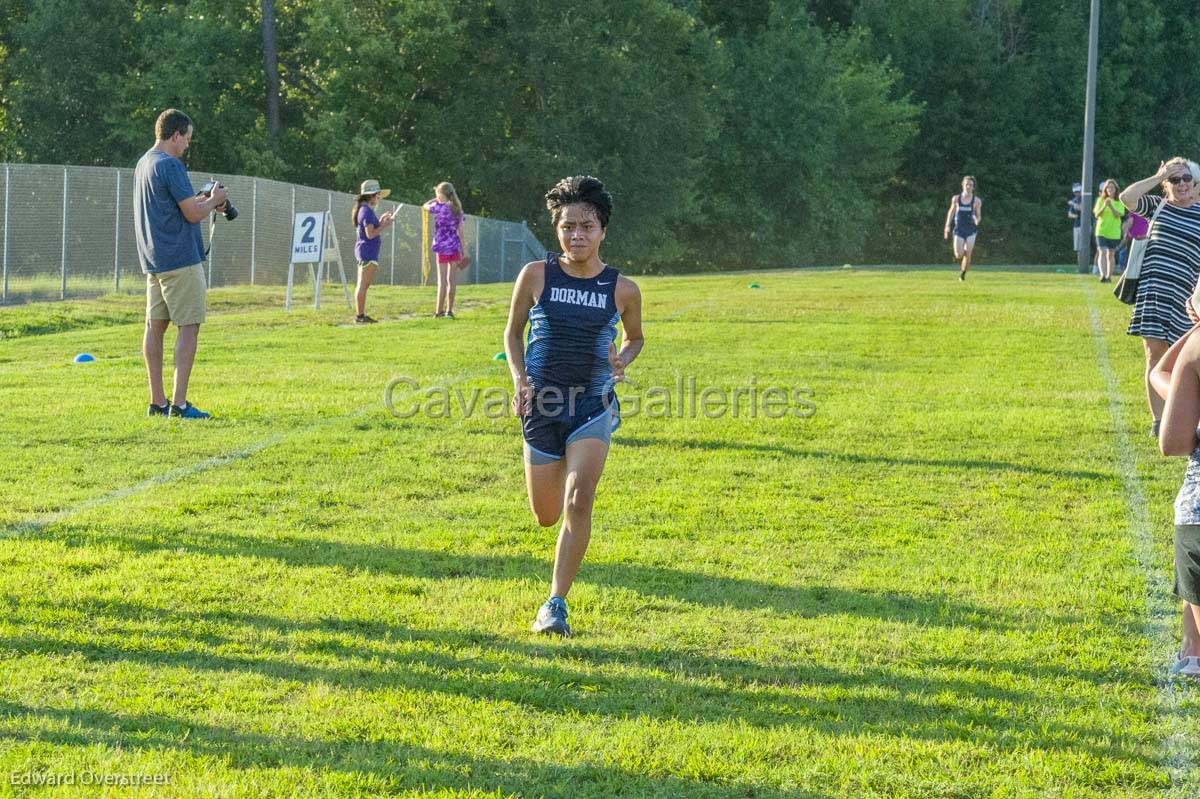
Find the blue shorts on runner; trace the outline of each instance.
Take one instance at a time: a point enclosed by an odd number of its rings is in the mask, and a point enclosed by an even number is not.
[[[526,460],[533,465],[545,465],[562,459],[569,444],[585,438],[596,438],[608,444],[621,422],[619,404],[615,392],[611,391],[606,396],[587,396],[574,398],[564,397],[559,401],[544,398],[541,402],[535,397],[526,416],[522,420]]]

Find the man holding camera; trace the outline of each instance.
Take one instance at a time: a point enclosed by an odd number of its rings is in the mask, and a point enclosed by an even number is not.
[[[196,352],[199,327],[205,321],[207,283],[203,266],[205,254],[200,222],[226,204],[227,191],[216,184],[207,195],[194,192],[181,157],[189,146],[194,127],[189,117],[177,109],[168,109],[159,116],[155,125],[156,143],[139,161],[135,170],[134,221],[137,247],[143,271],[147,277],[147,308],[143,353],[149,379],[151,400],[147,415],[197,419],[210,417],[187,400],[188,384]],[[166,398],[163,385],[164,334],[172,321],[179,327],[173,356],[175,367],[173,399]]]

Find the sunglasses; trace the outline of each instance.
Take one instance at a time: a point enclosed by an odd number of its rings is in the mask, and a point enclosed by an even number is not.
[[[1180,183],[1191,183],[1193,180],[1193,176],[1189,173],[1185,173],[1185,174],[1168,178],[1168,182],[1173,185],[1177,185]]]

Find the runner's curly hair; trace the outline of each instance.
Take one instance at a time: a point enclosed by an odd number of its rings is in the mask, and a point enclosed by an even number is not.
[[[607,229],[613,203],[613,199],[600,180],[591,176],[575,176],[561,179],[545,196],[547,208],[554,224],[558,223],[563,208],[569,205],[580,203],[586,204],[593,209],[602,228]]]

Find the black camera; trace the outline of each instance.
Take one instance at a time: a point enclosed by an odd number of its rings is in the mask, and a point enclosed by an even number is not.
[[[227,197],[226,201],[215,210],[220,210],[228,221],[233,221],[239,214],[237,209]],[[214,179],[206,183],[201,189],[198,194],[202,196],[209,197],[214,189],[219,186],[224,189],[224,186]]]

